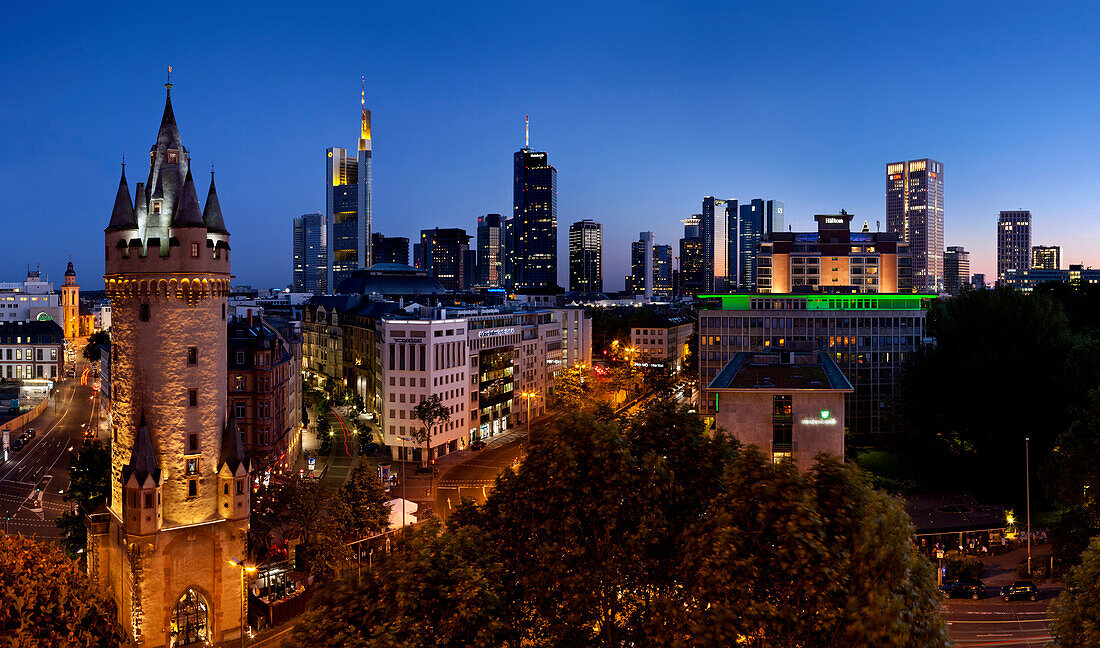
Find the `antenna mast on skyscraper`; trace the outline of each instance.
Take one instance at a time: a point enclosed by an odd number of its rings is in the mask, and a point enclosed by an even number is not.
[[[361,78],[361,106],[365,109],[365,74]]]
[[[529,113],[525,117],[525,148],[529,148]]]

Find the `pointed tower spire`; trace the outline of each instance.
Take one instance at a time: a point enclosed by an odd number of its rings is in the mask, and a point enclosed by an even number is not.
[[[205,227],[194,183],[190,170],[188,171],[180,197],[178,208],[171,223],[172,227]]]
[[[123,168],[114,206],[107,230],[110,231],[136,228],[137,224],[125,174],[125,163],[123,163]]]
[[[143,407],[129,462],[122,468],[122,480],[125,484],[133,475],[141,485],[150,476],[157,485],[160,480],[160,473],[155,451],[147,425]]]
[[[365,106],[365,76],[363,76],[361,82],[361,135],[359,141],[359,151],[371,151],[371,113]]]
[[[210,233],[224,234],[228,234],[225,227],[215,186],[213,165],[212,164],[210,185],[203,213],[203,220]]]

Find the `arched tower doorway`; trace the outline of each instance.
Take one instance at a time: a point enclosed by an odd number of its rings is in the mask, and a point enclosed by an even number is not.
[[[210,619],[210,610],[206,599],[192,588],[188,588],[177,602],[172,611],[171,620],[171,646],[178,647],[197,645],[205,645],[211,636]]]

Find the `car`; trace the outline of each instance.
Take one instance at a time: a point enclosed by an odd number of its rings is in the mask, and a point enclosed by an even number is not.
[[[978,579],[969,578],[967,579],[956,579],[945,583],[940,587],[947,597],[952,598],[969,598],[977,600],[985,595],[986,588],[985,583]]]
[[[1039,597],[1039,590],[1035,583],[1031,581],[1018,580],[1011,585],[1002,588],[1000,594],[1003,600],[1007,601],[1014,600],[1025,600],[1036,601]]]
[[[36,432],[35,428],[27,428],[25,432],[23,433],[29,438],[27,439],[32,439],[36,437]]]
[[[486,447],[486,442],[482,440],[478,440],[473,442],[470,446],[471,450],[480,451]]]
[[[26,442],[26,440],[22,437],[18,437],[10,442],[10,448],[12,452],[16,452],[22,449]]]

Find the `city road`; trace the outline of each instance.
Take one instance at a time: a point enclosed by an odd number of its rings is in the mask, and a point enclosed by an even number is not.
[[[957,648],[999,647],[1004,648],[1037,648],[1050,645],[1051,637],[1047,608],[1057,594],[1056,590],[1042,589],[1042,599],[1036,602],[1020,601],[1006,602],[996,596],[995,588],[989,588],[989,598],[976,601],[953,599],[944,603],[943,611],[951,638]]]
[[[86,377],[87,385],[81,384],[83,364],[77,368],[76,378],[61,384],[45,412],[24,427],[36,429],[38,435],[18,452],[9,452],[9,461],[0,463],[0,522],[7,531],[43,539],[58,539],[60,535],[53,520],[71,506],[62,499],[69,486],[69,450],[78,448],[82,441],[84,424],[95,429],[98,401],[91,385],[94,381]],[[42,489],[41,508],[37,503],[35,494],[38,488]],[[21,433],[17,426],[11,433],[12,442]]]

